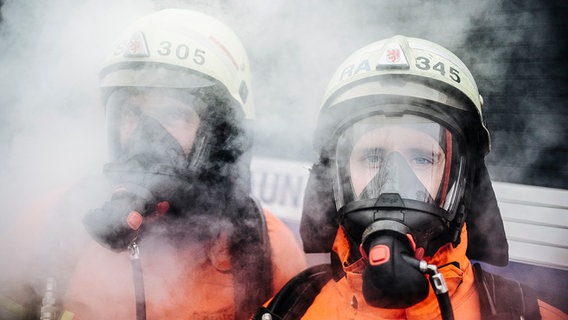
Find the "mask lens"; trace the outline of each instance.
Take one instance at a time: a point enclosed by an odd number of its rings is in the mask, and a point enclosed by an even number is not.
[[[459,175],[460,160],[458,147],[450,131],[439,124],[428,119],[416,116],[406,115],[400,117],[375,116],[356,122],[343,132],[339,138],[336,153],[336,166],[337,170],[336,185],[336,200],[338,209],[349,202],[362,199],[374,199],[385,193],[398,193],[401,198],[431,203],[444,208],[450,191],[453,187]]]
[[[174,89],[154,88],[156,89],[118,89],[109,98],[107,106],[107,121],[111,151],[115,157],[131,138],[136,130],[149,118],[155,121],[167,131],[180,145],[186,155],[190,152],[200,120],[198,112],[204,108],[205,104],[202,100],[190,94]]]

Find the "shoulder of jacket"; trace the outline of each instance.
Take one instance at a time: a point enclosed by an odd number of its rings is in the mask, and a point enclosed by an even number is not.
[[[313,302],[322,289],[330,280],[334,278],[334,273],[331,264],[323,264],[310,267],[288,281],[284,287],[280,290],[266,306],[258,309],[252,319],[299,319],[303,315]]]

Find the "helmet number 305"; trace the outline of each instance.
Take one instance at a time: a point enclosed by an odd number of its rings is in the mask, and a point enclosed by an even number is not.
[[[193,51],[193,55],[191,55],[191,51],[190,47],[184,44],[179,44],[174,46],[170,41],[163,41],[160,43],[160,47],[157,51],[159,55],[165,56],[169,56],[173,54],[180,60],[185,60],[192,57],[193,62],[199,65],[203,65],[205,62],[205,55],[206,51],[201,49],[197,48]]]
[[[434,70],[439,72],[442,76],[446,76],[446,67],[443,62],[438,62],[432,65],[433,62],[427,57],[420,56],[416,58],[416,68],[423,70]],[[459,75],[459,71],[451,66],[449,68],[448,75],[451,79],[460,84],[461,79]]]

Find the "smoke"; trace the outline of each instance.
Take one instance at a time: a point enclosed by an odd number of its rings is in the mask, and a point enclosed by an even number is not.
[[[248,52],[253,77],[252,84],[256,110],[254,155],[293,160],[310,161],[315,158],[311,143],[319,106],[327,83],[335,69],[353,51],[369,43],[398,34],[425,38],[452,49],[467,62],[475,63],[474,74],[483,78],[506,70],[488,69],[489,63],[503,57],[506,52],[482,53],[486,62],[480,62],[477,53],[466,50],[473,26],[485,23],[485,13],[500,9],[490,1],[446,1],[434,4],[430,1],[409,0],[401,1],[360,1],[356,3],[338,0],[297,1],[277,0],[156,1],[144,0],[101,1],[97,0],[75,1],[70,0],[30,1],[5,0],[1,2],[0,41],[0,165],[0,199],[3,204],[0,214],[0,236],[17,217],[18,213],[53,189],[76,182],[86,176],[100,174],[107,157],[104,115],[98,87],[98,74],[100,65],[117,33],[138,17],[162,8],[179,7],[194,9],[213,15],[234,29],[242,40]],[[93,194],[93,199],[76,199],[70,202],[81,209],[104,195]],[[480,88],[490,93],[503,90],[498,83]],[[64,222],[62,233],[77,225]],[[494,41],[506,39],[507,35],[498,35]]]
[[[3,157],[0,161],[2,184],[0,193],[5,207],[1,214],[2,226],[13,218],[13,214],[44,192],[51,189],[74,181],[85,174],[99,172],[106,155],[104,128],[104,113],[99,101],[98,82],[98,68],[115,31],[138,14],[128,8],[138,8],[138,13],[144,12],[141,4],[117,5],[116,10],[105,11],[94,1],[87,1],[78,6],[71,1],[57,1],[49,3],[6,1],[2,7],[1,39],[2,47],[0,54],[2,74],[0,80],[1,94],[1,145]]]
[[[233,28],[242,39],[249,53],[253,75],[253,91],[257,112],[255,154],[288,159],[312,160],[311,139],[319,104],[328,80],[340,61],[357,48],[376,40],[396,34],[427,37],[444,45],[457,46],[465,39],[459,38],[468,31],[470,17],[479,14],[481,4],[468,5],[468,11],[460,10],[462,3],[453,1],[433,8],[426,2],[408,2],[395,5],[388,1],[370,2],[355,6],[338,1],[291,3],[287,1],[274,1],[269,4],[258,1],[172,1],[158,2],[148,1],[80,2],[60,0],[48,3],[6,1],[2,7],[1,42],[1,64],[3,76],[0,80],[2,113],[0,148],[4,151],[0,164],[3,185],[2,196],[8,199],[29,199],[55,186],[70,182],[85,173],[97,172],[106,158],[104,127],[104,111],[100,103],[97,80],[99,66],[116,34],[137,17],[158,9],[175,6],[195,9],[214,15]],[[449,33],[440,32],[440,26],[447,29]],[[433,19],[417,19],[429,15]]]

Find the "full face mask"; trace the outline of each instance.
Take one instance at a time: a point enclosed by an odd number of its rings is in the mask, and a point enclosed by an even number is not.
[[[434,255],[441,245],[451,242],[452,224],[458,208],[464,181],[465,156],[460,150],[459,135],[443,125],[421,116],[410,115],[394,116],[376,115],[355,122],[340,133],[336,147],[334,169],[334,194],[340,222],[352,247],[360,250],[352,253],[351,262],[363,257],[369,262],[363,274],[363,292],[370,305],[389,308],[404,308],[423,300],[428,294],[428,282],[424,275],[406,262],[404,256],[421,258]]]
[[[113,190],[110,201],[101,208],[90,212],[85,219],[85,224],[92,236],[105,246],[118,251],[124,250],[142,231],[142,220],[150,220],[159,218],[168,212],[175,215],[180,208],[177,198],[190,193],[192,179],[197,166],[206,152],[206,135],[200,127],[200,116],[205,108],[205,104],[199,97],[174,89],[125,89],[117,89],[108,99],[107,108],[107,129],[112,161],[105,166],[104,172],[111,184]]]

